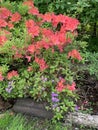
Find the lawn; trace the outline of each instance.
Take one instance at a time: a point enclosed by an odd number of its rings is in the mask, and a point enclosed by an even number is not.
[[[75,126],[71,124],[65,124],[61,122],[53,123],[52,124],[51,120],[44,119],[35,117],[31,117],[26,115],[16,114],[12,112],[8,112],[8,111],[1,115],[0,117],[0,130],[98,130],[93,128],[88,128],[81,125],[82,126]]]

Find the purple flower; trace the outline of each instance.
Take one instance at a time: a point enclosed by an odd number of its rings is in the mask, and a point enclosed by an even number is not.
[[[9,86],[13,84],[13,81],[9,81],[8,83],[8,87]]]
[[[58,107],[58,104],[53,104],[52,107],[54,109]]]
[[[51,95],[52,98],[52,102],[59,102],[58,95],[59,94],[54,93],[53,91]]]
[[[4,89],[7,91],[5,92],[11,93],[11,92],[13,88],[13,81],[9,81],[8,83],[8,87]]]
[[[77,111],[78,111],[80,107],[79,108],[76,104],[75,109]]]
[[[54,97],[58,97],[58,94],[57,94],[53,92],[52,92],[51,96]]]
[[[60,80],[63,78],[60,76],[59,79]]]
[[[55,97],[52,97],[52,102],[59,102],[59,99]]]
[[[46,82],[47,80],[47,78],[43,76],[41,78],[43,82]]]
[[[5,90],[7,91],[5,92],[11,93],[11,92],[13,88],[12,86],[8,86]]]
[[[56,109],[58,106],[59,101],[58,96],[58,94],[54,92],[52,92],[51,95],[52,105],[52,109]]]

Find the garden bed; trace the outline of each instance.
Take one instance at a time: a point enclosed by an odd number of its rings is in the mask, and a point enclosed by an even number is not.
[[[98,112],[98,62],[98,53],[94,54],[87,52],[87,40],[85,43],[85,36],[80,36],[82,33],[82,27],[77,17],[71,17],[71,15],[59,14],[52,11],[46,12],[42,14],[36,6],[36,4],[32,1],[27,0],[23,2],[17,1],[8,1],[0,2],[0,66],[0,113],[4,112],[10,109],[17,113],[22,113],[27,115],[40,117],[43,118],[54,119],[56,123],[56,121],[64,119],[65,120],[77,124],[82,124],[85,126],[89,126],[93,127],[98,128],[97,116]],[[37,102],[35,101],[47,101],[45,102]],[[75,113],[69,113],[73,111],[74,109]],[[70,114],[68,114],[65,116],[65,112]],[[95,27],[97,28],[97,24]],[[30,98],[23,98],[28,97]]]

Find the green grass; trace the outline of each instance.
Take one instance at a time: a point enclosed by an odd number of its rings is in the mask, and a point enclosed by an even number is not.
[[[5,113],[3,117],[0,118],[0,130],[54,130],[52,129],[57,130],[69,130],[65,127],[67,126],[64,126],[60,123],[55,124],[51,123],[51,121],[43,119],[39,119],[34,117],[27,117],[20,114],[15,115],[11,115],[11,114],[7,112],[8,113]]]
[[[3,117],[0,118],[0,130],[97,130],[95,129],[89,128],[89,129],[82,126],[79,127],[81,128],[74,129],[77,127],[73,127],[72,124],[65,126],[67,125],[60,123],[62,122],[56,122],[58,123],[54,124],[50,121],[45,119],[38,118],[26,116],[24,116],[20,114],[12,114],[8,112],[6,112]]]

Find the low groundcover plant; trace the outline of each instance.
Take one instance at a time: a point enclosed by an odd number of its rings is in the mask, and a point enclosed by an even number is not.
[[[57,15],[53,13],[49,13],[41,14],[31,1],[25,1],[20,5],[24,10],[25,12],[22,10],[15,11],[12,7],[10,11],[9,9],[3,6],[0,7],[0,95],[6,99],[11,98],[31,97],[33,99],[37,101],[44,101],[50,103],[49,109],[53,110],[55,114],[54,113],[54,118],[59,119],[63,118],[64,113],[74,109],[75,107],[76,94],[75,93],[76,88],[75,77],[76,73],[72,66],[77,63],[82,62],[82,57],[79,52],[81,48],[80,42],[76,41],[78,33],[76,29],[80,23],[77,19],[66,16],[61,14]],[[9,3],[9,7],[13,5],[12,3]]]

